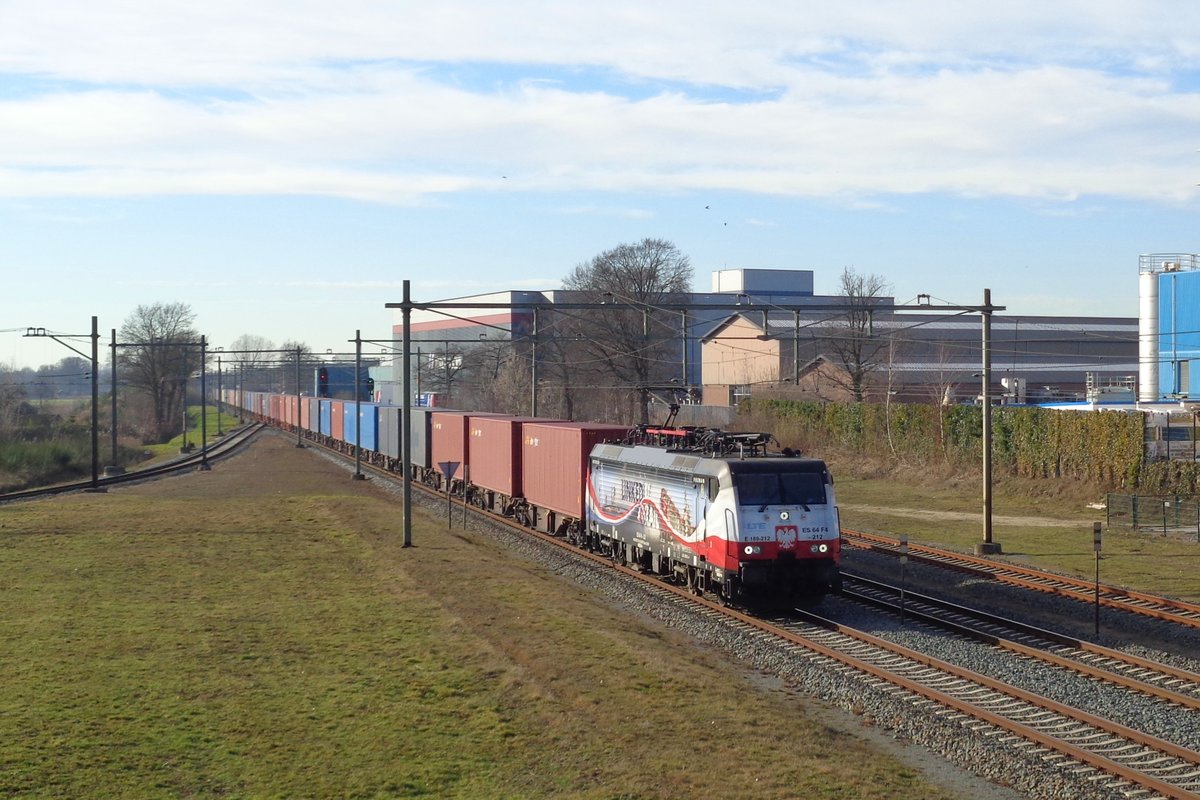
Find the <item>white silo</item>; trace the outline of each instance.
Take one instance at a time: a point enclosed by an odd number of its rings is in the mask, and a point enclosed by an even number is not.
[[[1139,260],[1139,378],[1138,401],[1143,402],[1153,402],[1159,399],[1159,364],[1158,347],[1159,323],[1158,300],[1158,280],[1162,261],[1153,256],[1142,255]]]

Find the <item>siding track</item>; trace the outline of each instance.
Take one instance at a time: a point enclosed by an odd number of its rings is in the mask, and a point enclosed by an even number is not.
[[[1091,603],[1095,602],[1095,584],[1079,579],[965,554],[909,543],[907,556],[912,560],[995,580],[999,582]],[[1101,584],[1099,601],[1102,606],[1200,629],[1200,605]],[[843,545],[900,557],[900,540],[886,536],[842,529]]]

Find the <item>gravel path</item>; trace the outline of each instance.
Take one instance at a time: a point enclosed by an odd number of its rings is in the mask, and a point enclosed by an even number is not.
[[[884,508],[872,505],[839,503],[839,509],[868,513],[884,513],[895,516],[900,516],[930,520],[977,522],[980,516],[978,512],[962,512],[893,507]],[[993,523],[1007,525],[1027,527],[1061,527],[1078,526],[1082,523],[1078,520],[1049,518],[1037,516],[1023,516],[993,515]]]

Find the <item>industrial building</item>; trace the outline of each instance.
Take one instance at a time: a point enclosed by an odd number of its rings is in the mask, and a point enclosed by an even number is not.
[[[836,372],[845,368],[846,315],[818,308],[848,302],[844,296],[814,296],[812,270],[729,269],[712,273],[712,291],[672,297],[672,306],[691,305],[678,324],[674,348],[676,365],[668,370],[690,401],[727,406],[757,391],[769,390],[825,399],[846,399]],[[1089,391],[1118,390],[1132,393],[1139,367],[1139,326],[1137,318],[1048,317],[991,314],[993,395],[1012,403],[1086,399]],[[978,395],[982,355],[980,314],[938,312],[915,305],[901,309],[872,311],[866,347],[870,352],[865,398],[878,400],[882,391],[902,402],[972,401]],[[545,306],[580,301],[581,293],[555,290],[502,292],[440,301],[465,306],[451,311],[413,310],[410,321],[410,351],[418,364],[438,357],[449,363],[461,349],[505,342],[526,346],[547,341],[555,335],[544,313]],[[401,312],[395,309],[393,336],[401,338]],[[893,297],[876,297],[879,306],[895,307]],[[399,379],[388,382],[394,395],[398,395]],[[400,375],[397,357],[392,373]]]
[[[786,394],[808,399],[853,401],[851,371],[860,369],[863,400],[880,401],[885,394],[900,402],[973,402],[981,391],[982,323],[979,314],[923,313],[918,305],[911,311],[875,311],[868,330],[856,329],[841,315],[767,310],[740,312],[730,316],[701,339],[705,403],[734,403],[758,389],[787,390]],[[1101,387],[1124,387],[1131,395],[1136,373],[1137,322],[1132,318],[1069,317],[992,314],[990,319],[991,395],[1000,402],[1024,404],[1066,399],[1080,400]]]
[[[1166,400],[1200,399],[1200,255],[1170,253],[1142,255],[1139,259],[1139,357],[1140,371],[1138,401],[1150,403]],[[1197,371],[1191,371],[1192,361],[1197,361]]]

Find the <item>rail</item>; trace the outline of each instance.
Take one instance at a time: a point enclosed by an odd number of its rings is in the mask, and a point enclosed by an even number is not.
[[[961,553],[920,545],[908,544],[908,557],[916,561],[992,579],[1004,583],[1090,603],[1096,602],[1096,584],[1080,579]],[[1101,583],[1098,602],[1104,606],[1200,629],[1200,605],[1176,599],[1162,597]],[[882,535],[843,529],[842,540],[845,545],[899,557],[901,553],[901,540]]]
[[[1059,633],[936,598],[908,591],[904,592],[904,602],[898,587],[843,572],[844,585],[842,595],[855,601],[890,611],[1004,649],[1177,705],[1200,712],[1200,674],[1156,662]]]

